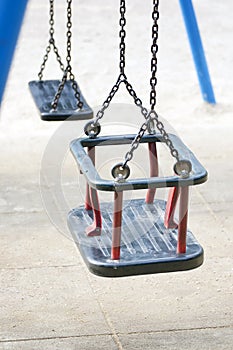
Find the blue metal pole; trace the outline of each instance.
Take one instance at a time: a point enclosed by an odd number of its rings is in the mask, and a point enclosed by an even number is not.
[[[203,99],[209,103],[215,104],[216,102],[209,72],[200,34],[196,17],[192,2],[192,0],[179,0],[181,7],[184,20],[192,52],[193,57],[195,64],[200,86],[201,88]]]
[[[17,40],[20,29],[28,0],[0,0],[0,105],[1,103],[3,94],[8,75],[10,69],[11,63]]]

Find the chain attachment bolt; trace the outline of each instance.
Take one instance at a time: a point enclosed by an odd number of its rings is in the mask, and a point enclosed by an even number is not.
[[[89,122],[85,125],[84,130],[85,134],[91,138],[95,138],[100,133],[101,129],[101,127],[99,123],[97,121],[96,124],[93,120]]]
[[[147,129],[148,133],[152,135],[156,133],[155,125],[154,120],[150,119],[147,121]]]
[[[125,181],[129,176],[130,174],[130,170],[129,166],[123,163],[118,163],[113,167],[111,172],[112,174],[112,175],[116,181],[121,182]]]
[[[189,177],[192,170],[192,165],[190,161],[188,160],[180,160],[176,162],[174,166],[174,172],[179,176],[182,178],[187,178]]]

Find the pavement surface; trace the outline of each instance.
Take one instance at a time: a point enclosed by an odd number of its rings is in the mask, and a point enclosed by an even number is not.
[[[89,273],[66,228],[67,212],[84,201],[84,183],[68,150],[69,141],[82,134],[85,122],[49,123],[41,121],[27,87],[28,80],[36,79],[48,39],[47,30],[47,1],[30,0],[27,12],[15,55],[1,110],[0,133],[1,152],[0,195],[0,349],[35,349],[40,350],[63,349],[84,350],[123,349],[224,350],[233,350],[233,240],[231,230],[233,223],[232,207],[233,203],[233,193],[230,181],[233,170],[233,126],[232,122],[233,98],[233,49],[230,45],[233,27],[231,16],[233,5],[230,0],[221,3],[216,0],[194,1],[218,104],[212,107],[202,101],[178,3],[165,0],[161,3],[158,103],[158,110],[173,126],[209,172],[208,183],[192,188],[190,205],[189,226],[205,250],[205,262],[201,267],[192,271],[112,279],[100,278]],[[74,58],[72,62],[82,90],[91,106],[101,105],[118,74],[117,1],[101,0],[80,0],[74,10]],[[148,101],[149,85],[149,62],[150,4],[141,5],[141,0],[128,1],[127,71],[129,77],[143,101]],[[113,107],[106,115],[104,130],[121,132],[136,130],[142,121],[133,106],[129,106],[130,100],[122,89],[116,97]],[[56,34],[62,57],[65,57],[64,42],[64,2],[58,1],[56,11]],[[110,151],[100,155],[100,171],[106,172],[112,161],[119,158],[119,154],[112,156]],[[57,78],[61,76],[52,53],[46,73],[49,78]],[[135,161],[135,169],[142,173],[146,170],[145,158],[141,149]]]

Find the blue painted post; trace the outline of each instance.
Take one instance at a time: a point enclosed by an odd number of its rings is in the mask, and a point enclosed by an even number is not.
[[[1,105],[2,98],[10,67],[12,59],[18,36],[22,22],[28,0],[0,0],[0,103]]]
[[[203,99],[209,103],[215,104],[216,102],[212,85],[209,73],[206,59],[198,26],[195,13],[192,2],[192,0],[180,0],[180,3],[185,24],[188,35],[193,57],[195,64],[200,86],[201,88]]]

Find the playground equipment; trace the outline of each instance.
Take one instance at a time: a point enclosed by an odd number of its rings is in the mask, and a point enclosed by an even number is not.
[[[46,52],[38,74],[39,80],[30,82],[29,85],[32,95],[40,112],[42,120],[51,121],[58,121],[65,120],[69,118],[73,120],[91,119],[93,117],[93,113],[83,96],[77,83],[74,76],[71,64],[71,46],[72,31],[71,33],[72,25],[72,0],[67,0],[67,31],[66,35],[67,39],[67,46],[66,67],[63,63],[58,50],[54,36],[55,32],[54,25],[54,0],[49,0],[50,6],[49,12],[50,16],[49,22],[50,26],[49,33],[50,37],[49,42],[46,48]],[[61,69],[63,75],[61,80],[43,80],[43,75],[46,63],[52,48],[53,50]]]
[[[68,217],[68,223],[75,241],[85,261],[92,272],[100,276],[115,277],[143,274],[187,270],[200,266],[203,261],[203,250],[193,235],[187,228],[189,186],[201,184],[207,180],[207,173],[192,153],[177,136],[168,133],[155,110],[156,102],[158,35],[159,1],[153,0],[152,27],[150,98],[150,109],[145,108],[132,85],[128,80],[125,70],[126,0],[120,0],[120,52],[119,75],[108,96],[95,118],[85,125],[85,132],[88,137],[75,140],[71,143],[71,150],[86,181],[86,200],[84,205],[71,211]],[[87,119],[92,117],[92,111],[84,99],[73,74],[71,64],[71,8],[72,0],[67,0],[67,48],[66,67],[63,63],[54,39],[54,0],[50,0],[50,38],[39,74],[39,81],[30,82],[30,88],[43,120],[63,120],[68,118]],[[120,86],[124,85],[145,119],[136,135],[99,136],[101,129],[100,122]],[[182,1],[180,0],[202,90],[204,99],[211,103],[215,101],[191,0]],[[1,98],[20,25],[26,5],[26,1],[19,1],[13,10],[19,10],[14,32],[9,30],[10,24],[6,25],[2,18],[12,20],[9,0],[3,0],[1,4],[4,16],[0,18],[0,25],[5,24],[6,28],[0,27],[0,33],[5,35],[7,45],[0,45],[0,58],[4,57],[6,64],[0,76],[1,86]],[[102,179],[95,168],[95,154],[98,147],[130,144],[130,148],[125,155],[122,162],[112,168],[112,180]],[[145,178],[131,178],[129,163],[132,159],[136,150],[142,144],[148,145],[148,159],[150,166],[150,174]],[[159,163],[157,149],[158,142],[168,146],[171,156],[175,161],[172,175],[165,177],[159,177]],[[42,80],[46,61],[52,48],[63,72],[62,80]],[[124,201],[124,191],[146,189],[146,198]],[[99,203],[98,191],[114,192],[113,208],[109,203]],[[156,188],[171,188],[167,201],[155,199]],[[179,200],[179,219],[176,223],[175,210]],[[4,43],[3,38],[0,43]]]
[[[128,80],[125,68],[126,0],[120,0],[120,46],[119,75],[107,98],[93,120],[87,123],[84,130],[88,137],[75,140],[71,143],[71,150],[81,172],[86,180],[86,199],[84,205],[71,211],[68,217],[68,223],[70,230],[83,258],[91,272],[98,275],[108,277],[117,277],[133,275],[176,271],[192,269],[201,265],[203,261],[203,250],[193,235],[187,228],[189,186],[195,185],[205,182],[208,174],[192,153],[177,136],[167,133],[164,126],[155,110],[156,102],[158,35],[159,1],[153,0],[152,24],[151,66],[150,91],[150,109],[145,108],[132,85]],[[105,112],[121,85],[125,85],[126,89],[133,99],[135,104],[140,110],[145,120],[136,135],[99,136],[101,129],[100,122],[104,116]],[[130,148],[126,153],[122,162],[115,165],[112,169],[112,180],[102,179],[95,168],[95,160],[96,148],[123,144],[130,144]],[[150,175],[145,178],[131,178],[129,164],[140,144],[148,144],[148,160],[150,164]],[[157,150],[157,143],[166,144],[175,163],[173,168],[174,174],[167,177],[159,177],[159,164]],[[147,189],[146,198],[127,201],[123,201],[125,191],[134,190]],[[114,195],[114,203],[100,203],[98,197],[98,191],[112,191]],[[155,198],[156,188],[171,188],[167,202]],[[174,214],[179,198],[179,219],[177,224],[174,218]]]

